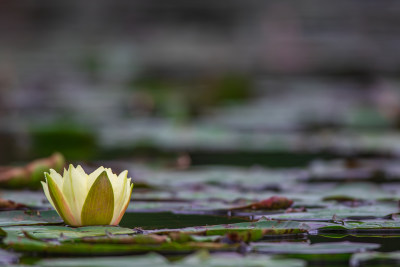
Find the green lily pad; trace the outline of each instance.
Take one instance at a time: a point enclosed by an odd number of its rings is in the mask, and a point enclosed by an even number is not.
[[[309,209],[305,212],[292,213],[282,214],[268,215],[267,217],[275,219],[296,220],[304,221],[311,220],[328,221],[332,220],[353,219],[364,219],[383,218],[391,214],[398,212],[398,208],[396,203],[377,203],[369,205],[354,207],[350,207],[342,205],[331,205],[323,209]]]
[[[277,254],[282,254],[289,257],[311,260],[320,260],[335,261],[348,260],[352,253],[377,249],[381,246],[379,244],[369,243],[340,242],[320,243],[315,244],[286,242],[274,243],[267,243],[259,242],[257,243],[251,243],[252,251],[260,253]]]
[[[1,197],[15,202],[23,204],[29,207],[40,208],[48,208],[52,206],[50,204],[44,195],[42,191],[33,191],[23,190],[19,191],[15,190],[1,190],[0,193]]]
[[[59,215],[54,211],[7,211],[3,212],[0,212],[0,227],[7,226],[28,225],[51,224],[58,224],[63,222]]]
[[[216,235],[237,234],[241,234],[247,237],[247,240],[257,240],[265,236],[271,235],[274,236],[279,235],[302,234],[307,233],[309,226],[305,224],[298,222],[290,221],[286,221],[266,220],[262,219],[256,222],[246,222],[242,223],[208,226],[191,227],[187,228],[171,230],[158,230],[154,231],[155,233],[182,232],[197,234],[209,235],[213,236]]]
[[[37,266],[49,266],[56,267],[69,266],[98,267],[131,266],[133,262],[135,266],[158,266],[163,267],[172,266],[181,267],[185,266],[192,267],[202,266],[207,267],[221,267],[225,266],[240,267],[244,266],[255,267],[268,267],[272,266],[281,267],[302,267],[306,265],[303,261],[294,259],[278,259],[265,255],[259,255],[251,254],[244,256],[236,253],[212,254],[211,255],[204,251],[186,257],[181,260],[173,262],[170,262],[162,256],[155,254],[149,254],[142,256],[129,256],[100,258],[92,257],[90,259],[86,258],[74,258],[48,259],[42,260],[36,263]],[[228,261],[227,259],[232,259]]]
[[[182,171],[163,171],[147,170],[141,173],[140,179],[152,185],[160,187],[161,186],[176,187],[178,186],[198,184],[219,186],[224,187],[228,186],[252,189],[259,188],[260,186],[267,187],[268,186],[281,189],[289,189],[291,185],[295,182],[299,174],[297,170],[271,170],[263,168],[241,168],[225,166],[215,166],[211,167],[205,166]],[[281,183],[282,179],[285,179],[285,183]],[[242,178],[246,176],[246,180]]]
[[[379,267],[388,266],[397,266],[400,262],[400,254],[399,250],[394,252],[369,252],[357,253],[352,256],[350,261],[351,265],[352,266],[356,267],[363,266],[381,266]]]
[[[297,267],[305,266],[305,262],[300,260],[294,259],[284,259],[271,257],[266,255],[248,254],[245,256],[235,253],[216,253],[211,255],[203,251],[190,256],[189,256],[178,262],[178,266],[195,266],[202,267],[200,266],[221,267],[235,266],[264,267],[270,266],[279,267]]]
[[[125,266],[129,266],[133,263],[137,266],[147,266],[151,267],[154,266],[158,266],[163,267],[170,266],[167,259],[160,255],[153,253],[145,255],[139,256],[108,257],[73,258],[46,259],[41,260],[35,264],[36,266],[51,267],[81,266],[82,267],[106,267]]]
[[[31,237],[22,237],[14,235],[9,235],[2,241],[7,247],[13,249],[14,251],[28,253],[34,253],[42,255],[68,255],[72,256],[113,255],[123,255],[127,254],[149,252],[153,251],[166,253],[170,252],[182,252],[186,253],[201,249],[205,249],[214,251],[223,250],[237,250],[239,245],[240,244],[229,244],[209,242],[195,242],[179,243],[175,242],[156,244],[131,244],[87,243],[55,242],[57,243],[38,240]]]
[[[382,189],[379,185],[370,183],[352,183],[348,184],[341,184],[330,190],[322,194],[324,200],[342,200],[342,199],[350,201],[353,200],[377,200],[398,199],[398,196],[397,196],[391,192],[388,192]]]
[[[2,227],[2,230],[8,234],[6,235],[11,235],[24,236],[22,232],[29,234],[31,237],[39,239],[56,239],[60,240],[75,239],[86,237],[112,235],[133,234],[137,231],[128,228],[124,228],[115,226],[91,226],[75,228],[63,226],[14,226],[12,227]]]
[[[318,228],[318,232],[331,232],[329,231],[342,232],[340,231],[355,233],[362,233],[364,232],[369,233],[373,232],[378,233],[387,233],[400,234],[400,221],[388,220],[375,220],[373,221],[344,221],[340,223],[332,223],[329,225]]]

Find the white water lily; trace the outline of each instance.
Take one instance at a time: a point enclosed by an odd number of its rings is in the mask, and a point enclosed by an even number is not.
[[[87,175],[79,164],[76,168],[70,164],[68,171],[64,169],[63,177],[51,168],[50,173],[45,173],[46,182],[42,182],[45,195],[51,204],[62,218],[66,224],[73,226],[98,225],[118,225],[128,207],[131,196],[133,185],[131,182],[131,178],[127,178],[128,171],[121,172],[118,176],[108,168],[101,167]]]

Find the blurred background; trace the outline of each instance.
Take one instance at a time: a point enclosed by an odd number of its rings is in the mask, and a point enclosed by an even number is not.
[[[133,158],[143,160],[166,160],[175,166],[184,168],[190,165],[215,164],[250,165],[259,164],[274,167],[298,166],[307,164],[314,159],[366,157],[400,157],[400,49],[400,1],[369,1],[271,0],[189,1],[185,0],[43,1],[4,1],[0,6],[0,164],[9,164],[48,156],[58,150],[69,160],[87,160]]]

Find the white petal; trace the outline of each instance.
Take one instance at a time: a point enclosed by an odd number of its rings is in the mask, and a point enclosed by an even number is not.
[[[41,183],[43,187],[44,192],[46,197],[55,210],[57,211],[50,195],[47,183],[47,179],[46,178],[46,183],[42,181],[41,182]]]
[[[89,174],[88,179],[87,185],[88,191],[89,191],[94,182],[103,171],[104,171],[104,167],[102,166],[100,167],[91,173]]]
[[[65,179],[69,174],[68,173],[68,169],[67,171],[64,167],[63,178]]]
[[[76,169],[82,176],[86,176],[87,174],[86,173],[81,166],[82,165],[78,165],[76,168]]]
[[[127,171],[122,172],[119,176],[113,173],[111,169],[107,168],[108,169],[105,169],[112,185],[114,194],[114,211],[119,208],[118,207],[120,202],[123,197],[124,190],[127,177]]]
[[[58,186],[60,187],[58,188],[62,188],[63,181],[63,177],[57,172],[53,169],[50,169],[50,173],[49,174],[54,181],[57,185]]]
[[[127,190],[125,191],[124,198],[119,209],[118,208],[118,213],[114,213],[113,220],[112,218],[111,225],[116,225],[119,223],[125,212],[127,207],[128,207],[130,200],[131,192],[133,185],[128,183],[126,185]],[[130,181],[130,179],[127,180]]]
[[[124,171],[116,178],[114,183],[112,183],[114,192],[114,214],[112,222],[117,217],[118,217],[125,201],[126,195],[127,179],[127,171]]]
[[[121,196],[115,204],[114,209],[114,213],[112,221],[111,221],[113,225],[114,225],[116,221],[120,218],[122,210],[124,209],[129,202],[130,200],[130,193],[131,187],[130,182],[131,178],[127,179],[126,175],[122,180],[124,181],[122,188],[123,189],[120,195]],[[120,175],[121,176],[122,172]]]
[[[105,169],[109,178],[111,182],[117,182],[118,176],[112,172],[113,171],[109,168],[107,168]]]
[[[72,165],[69,166],[68,174],[64,178],[64,182],[63,186],[62,191],[66,200],[69,204],[71,211],[79,224],[81,223],[81,214],[82,208],[88,192],[87,187],[87,177],[81,175],[81,173],[75,169]]]
[[[131,178],[127,179],[127,185],[125,191],[126,189],[126,197],[129,198],[128,201],[130,201],[130,196],[131,194],[130,193],[132,188],[130,187],[132,187]]]
[[[112,181],[113,188],[114,192],[115,195],[120,196],[123,192],[126,186],[127,178],[128,171],[122,171],[119,176],[114,175],[116,176],[115,177]]]
[[[75,191],[76,193],[77,205],[80,209],[79,214],[81,213],[81,210],[85,201],[89,190],[88,189],[87,183],[88,179],[88,175],[84,172],[80,165],[76,168],[71,171],[73,182],[75,185],[75,187],[77,187]]]

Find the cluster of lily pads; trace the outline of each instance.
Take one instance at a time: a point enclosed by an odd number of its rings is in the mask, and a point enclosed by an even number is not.
[[[182,170],[161,169],[124,162],[105,162],[114,169],[127,169],[135,179],[135,188],[126,214],[118,226],[94,226],[74,227],[67,225],[51,207],[42,191],[16,190],[13,184],[3,183],[1,198],[6,201],[0,213],[1,264],[22,264],[40,266],[114,266],[118,264],[126,266],[133,262],[144,265],[177,266],[304,266],[323,262],[332,266],[363,266],[364,262],[399,262],[398,243],[400,239],[400,225],[398,204],[400,193],[400,178],[397,174],[394,161],[379,161],[369,160],[356,162],[340,161],[316,162],[305,168],[281,169],[222,167],[199,167]]]

